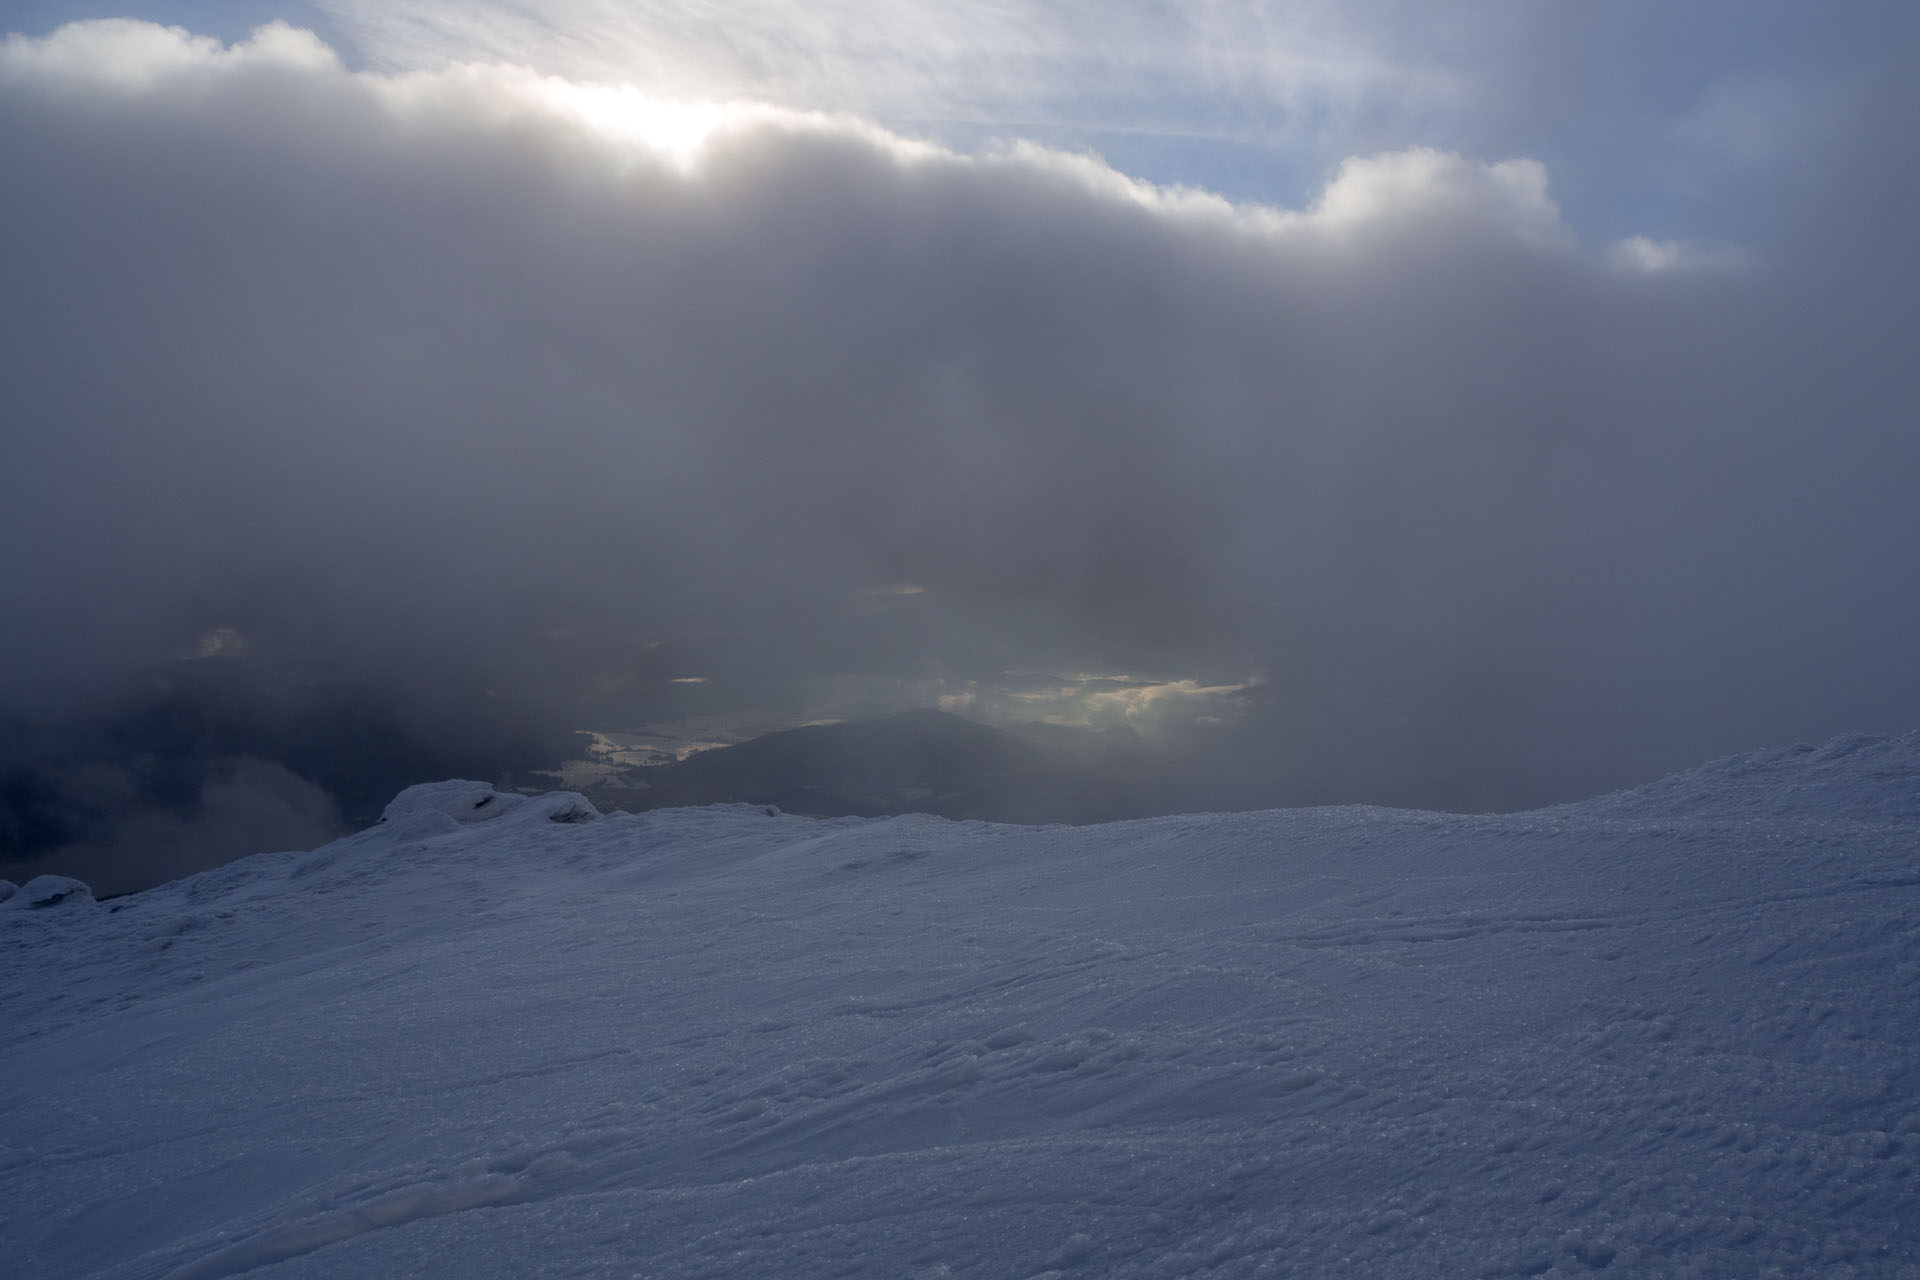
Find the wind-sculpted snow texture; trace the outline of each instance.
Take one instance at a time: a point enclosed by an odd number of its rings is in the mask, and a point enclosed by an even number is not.
[[[598,816],[576,795],[514,800],[473,783],[407,792],[379,826],[314,852],[264,855],[122,900],[0,908],[0,1264],[10,1276],[212,1279],[231,1276],[1092,1277],[1642,1275],[1920,1276],[1920,734],[1750,756],[1592,803],[1494,818],[1355,808],[1177,817],[1090,828],[1017,828],[916,817],[814,821],[741,806]]]

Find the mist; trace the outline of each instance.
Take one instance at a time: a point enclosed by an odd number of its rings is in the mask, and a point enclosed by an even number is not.
[[[1180,750],[1186,768],[1239,770],[1249,805],[1358,801],[1476,811],[1573,800],[1740,749],[1920,723],[1920,540],[1915,173],[1906,158],[1916,103],[1893,66],[1861,69],[1774,176],[1740,243],[1582,240],[1537,161],[1416,147],[1347,159],[1300,210],[1140,184],[1089,157],[1016,144],[964,155],[844,117],[745,107],[689,122],[505,66],[392,75],[350,70],[312,36],[276,25],[231,48],[140,23],[100,21],[0,50],[0,242],[8,247],[0,307],[0,696],[9,859],[178,867],[187,850],[323,840],[385,788],[471,768],[496,777],[557,760],[573,732],[739,707],[828,716],[939,704],[1009,718],[1037,684],[1056,687],[1053,714],[1089,718],[1091,675],[1182,692],[1105,705]],[[174,726],[231,697],[249,710],[187,748],[110,731],[159,692]]]

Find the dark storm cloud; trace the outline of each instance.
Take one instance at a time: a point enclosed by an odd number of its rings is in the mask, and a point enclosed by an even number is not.
[[[552,81],[480,69],[395,80],[351,74],[291,32],[226,52],[129,25],[10,43],[0,65],[0,242],[8,247],[0,358],[7,465],[0,479],[0,691],[44,720],[112,712],[88,702],[106,673],[185,654],[224,627],[279,664],[390,691],[415,725],[489,695],[575,728],[609,705],[640,716],[698,674],[765,706],[827,676],[974,679],[1008,668],[1123,669],[1223,685],[1265,675],[1228,738],[1267,799],[1349,798],[1470,808],[1574,797],[1731,749],[1917,720],[1913,406],[1912,178],[1893,169],[1901,129],[1862,88],[1855,129],[1781,190],[1780,233],[1731,257],[1649,244],[1614,254],[1572,242],[1535,166],[1412,151],[1351,163],[1306,213],[1253,210],[1135,187],[1091,162],[1029,151],[969,160],[821,118],[745,116],[723,126],[689,164],[581,126]]]

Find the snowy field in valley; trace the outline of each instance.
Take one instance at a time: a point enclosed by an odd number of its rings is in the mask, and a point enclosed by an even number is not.
[[[739,806],[599,816],[569,793],[523,799],[464,782],[404,792],[381,825],[313,852],[265,855],[107,904],[38,881],[0,903],[0,1263],[6,1276],[197,1280],[225,1277],[1422,1277],[1553,1275],[1920,1276],[1920,734],[1739,756],[1634,792],[1527,814],[1483,818],[1358,808],[1173,817],[1096,827],[1019,828],[914,817],[815,821]]]

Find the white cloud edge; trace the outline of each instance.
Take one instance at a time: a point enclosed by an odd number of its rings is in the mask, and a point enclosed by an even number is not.
[[[1665,240],[1637,235],[1616,242],[1607,248],[1606,261],[1615,271],[1638,275],[1737,271],[1750,265],[1751,255],[1738,247],[1679,240]]]
[[[1417,146],[1342,160],[1309,207],[1299,210],[1233,200],[1204,188],[1158,184],[1128,175],[1094,154],[1059,150],[1025,139],[1006,140],[974,156],[901,135],[857,116],[795,109],[751,101],[685,102],[652,98],[630,84],[577,82],[507,63],[455,63],[434,71],[351,71],[316,33],[275,19],[231,45],[178,27],[125,18],[77,20],[40,37],[9,34],[0,45],[0,79],[127,94],[148,93],[184,76],[274,71],[345,77],[370,88],[390,110],[405,111],[445,97],[495,97],[504,116],[540,116],[598,137],[614,155],[637,148],[691,177],[698,173],[700,152],[715,137],[735,129],[768,128],[798,133],[821,132],[856,139],[901,163],[1023,168],[1051,173],[1111,201],[1253,237],[1311,236],[1337,242],[1367,228],[1440,219],[1469,221],[1540,252],[1580,257],[1582,253],[1549,190],[1546,166],[1525,156],[1482,162],[1448,150]],[[1608,245],[1598,257],[1607,270],[1628,275],[1734,270],[1749,264],[1749,255],[1738,248],[1632,236]]]

